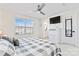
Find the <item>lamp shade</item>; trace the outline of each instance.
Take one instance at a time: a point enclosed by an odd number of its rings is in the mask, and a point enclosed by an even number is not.
[[[1,31],[0,32],[0,36],[6,35],[5,34],[5,33]]]

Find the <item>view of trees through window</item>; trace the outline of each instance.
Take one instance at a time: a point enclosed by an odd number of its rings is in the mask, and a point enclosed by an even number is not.
[[[16,34],[31,34],[32,32],[33,21],[30,19],[17,18],[16,19]]]

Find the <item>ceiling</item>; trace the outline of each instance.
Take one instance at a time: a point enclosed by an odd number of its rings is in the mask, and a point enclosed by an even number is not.
[[[3,8],[14,12],[22,14],[28,16],[30,16],[38,18],[43,18],[51,16],[55,14],[57,14],[71,9],[79,8],[79,4],[77,3],[46,3],[46,6],[41,10],[47,15],[43,15],[39,13],[35,12],[33,12],[37,9],[37,5],[41,3],[1,3],[0,6],[0,8]]]

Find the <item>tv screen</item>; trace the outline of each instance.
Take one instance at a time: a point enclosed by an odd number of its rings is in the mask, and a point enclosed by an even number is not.
[[[55,17],[51,18],[50,19],[50,24],[53,24],[60,23],[60,16]]]

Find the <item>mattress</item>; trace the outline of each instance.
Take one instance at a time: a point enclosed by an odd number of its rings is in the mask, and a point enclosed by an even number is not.
[[[20,45],[15,47],[17,48],[15,49],[16,51],[16,55],[21,56],[51,56],[52,54],[52,56],[56,55],[57,52],[56,49],[57,48],[54,43],[50,42],[49,42],[46,40],[36,38],[32,38],[28,37],[30,38],[23,38],[19,39],[19,41]]]

